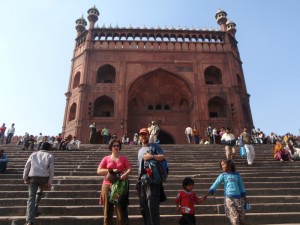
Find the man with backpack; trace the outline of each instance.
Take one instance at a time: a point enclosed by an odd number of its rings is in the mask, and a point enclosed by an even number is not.
[[[163,184],[162,186],[163,178],[159,181],[155,177],[155,170],[151,170],[151,167],[145,168],[145,165],[150,165],[152,160],[156,161],[156,165],[158,168],[159,163],[166,159],[163,151],[159,145],[155,143],[149,143],[149,132],[146,128],[142,128],[139,132],[140,137],[140,141],[143,146],[139,149],[138,156],[138,175],[137,190],[140,202],[140,207],[141,213],[143,217],[144,225],[160,225],[160,214],[159,210],[160,202],[166,200],[163,189]]]

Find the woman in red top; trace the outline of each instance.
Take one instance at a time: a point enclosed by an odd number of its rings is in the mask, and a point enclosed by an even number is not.
[[[98,175],[105,176],[102,184],[100,200],[100,204],[104,206],[103,213],[104,211],[104,225],[112,225],[113,223],[114,206],[109,200],[108,194],[112,186],[112,182],[107,179],[108,172],[111,171],[116,174],[120,174],[119,179],[122,180],[128,180],[128,177],[131,172],[131,166],[126,156],[120,155],[121,146],[121,142],[118,140],[113,140],[109,143],[109,147],[111,154],[107,156],[103,157],[98,167],[97,172]],[[128,209],[127,211],[128,203],[128,198],[127,201],[123,201],[116,206],[117,221],[117,225],[128,225]]]

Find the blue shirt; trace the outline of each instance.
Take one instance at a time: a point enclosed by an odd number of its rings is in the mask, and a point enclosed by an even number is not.
[[[138,163],[139,171],[141,171],[142,159],[143,161],[144,153],[145,155],[148,151],[152,151],[155,155],[164,155],[164,151],[162,149],[159,144],[153,143],[152,143],[145,146],[144,146],[139,149],[138,156]]]
[[[220,184],[224,184],[224,196],[227,197],[234,198],[238,198],[245,197],[246,195],[245,188],[243,183],[242,178],[238,172],[225,172],[221,174],[220,174],[216,180],[215,180],[214,184],[210,187],[209,192],[209,193],[213,195],[216,190],[219,186]]]

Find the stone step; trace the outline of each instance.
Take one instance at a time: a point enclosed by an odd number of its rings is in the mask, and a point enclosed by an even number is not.
[[[96,190],[100,188],[100,183],[103,181],[98,179],[96,183],[91,184],[86,181],[78,182],[74,184],[61,183],[57,184],[54,183],[52,186],[52,190],[58,191],[62,191],[85,190]],[[296,188],[300,187],[300,181],[296,182],[291,181],[289,182],[284,181],[280,182],[248,182],[244,180],[244,184],[247,190],[250,189],[254,189],[258,187],[261,188],[267,188],[271,186],[274,188]],[[22,191],[27,190],[28,185],[24,184],[13,184],[2,184],[0,187],[0,192],[13,191]],[[170,181],[164,184],[165,189],[181,190],[182,185],[177,178],[177,180]],[[205,187],[209,188],[213,182],[204,183],[195,181],[195,187],[200,187],[204,188]],[[135,189],[135,180],[130,180],[130,189],[133,190]]]
[[[90,205],[98,205],[99,201],[99,197],[91,198],[72,198],[43,198],[40,206],[51,206],[55,205],[64,206],[72,206],[72,205],[76,206],[83,205],[87,206]],[[270,195],[268,196],[248,195],[248,200],[251,204],[261,204],[266,203],[268,204],[273,203],[277,204],[284,203],[284,204],[291,203],[300,203],[300,195],[276,196]],[[25,206],[27,201],[27,196],[23,198],[7,198],[1,199],[0,204],[1,207],[18,206]],[[223,196],[217,196],[213,199],[209,199],[209,203],[207,200],[204,204],[217,204],[222,205],[224,200]],[[130,193],[130,205],[138,205],[138,199],[136,195]],[[168,197],[167,201],[162,204],[167,204],[172,205],[175,201],[175,196]]]
[[[46,199],[47,198],[74,198],[72,197],[88,198],[99,197],[100,195],[100,186],[98,189],[92,190],[78,190],[69,192],[63,191],[53,191],[45,192]],[[257,188],[253,189],[249,188],[247,190],[247,194],[250,195],[285,195],[285,194],[292,195],[296,195],[300,193],[300,187],[296,188],[277,188],[273,189],[267,188]],[[0,199],[3,198],[23,198],[27,197],[28,193],[24,190],[25,191],[16,191],[0,192]],[[169,196],[176,196],[178,191],[179,190],[173,190],[165,189],[166,195]],[[194,191],[200,196],[206,193],[208,189],[201,189],[195,188]],[[220,187],[215,193],[216,196],[221,196],[223,195],[223,191]],[[135,191],[131,189],[131,193],[135,193]]]
[[[40,206],[39,211],[42,215],[53,216],[62,216],[66,215],[81,216],[85,216],[89,215],[91,216],[95,216],[103,214],[103,208],[99,205],[81,205],[73,206],[64,205],[56,206]],[[265,213],[269,213],[282,212],[282,207],[284,207],[286,212],[299,212],[300,208],[300,203],[274,203],[252,204],[251,202],[251,211],[248,212],[248,214],[264,212]],[[225,214],[224,205],[220,204],[208,205],[205,203],[194,206],[197,214]],[[1,216],[20,216],[25,215],[27,209],[21,206],[15,206],[7,207],[3,206],[5,207],[0,207]],[[171,214],[175,212],[175,204],[161,204],[161,211],[165,214]],[[138,204],[130,204],[128,209],[131,215],[139,215],[140,211]]]
[[[246,218],[247,223],[252,225],[281,224],[281,225],[286,224],[286,220],[293,224],[299,224],[300,218],[300,212],[283,212],[281,213],[247,213]],[[103,225],[103,216],[41,216],[37,218],[37,225],[55,225],[59,224],[70,225],[80,225],[84,224],[89,225]],[[225,218],[224,214],[209,214],[201,215],[196,215],[197,225],[229,225],[229,222]],[[24,225],[25,217],[18,216],[0,217],[0,225]],[[179,218],[180,220],[180,215],[170,215],[161,215],[161,225],[171,225],[178,224]],[[129,216],[130,222],[131,225],[142,225],[142,219],[140,215]]]

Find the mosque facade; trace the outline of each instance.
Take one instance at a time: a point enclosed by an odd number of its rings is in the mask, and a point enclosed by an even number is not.
[[[77,34],[71,65],[69,85],[66,94],[66,105],[63,126],[63,136],[74,135],[84,143],[88,143],[90,130],[89,125],[95,122],[98,130],[103,129],[106,125],[111,134],[116,134],[120,140],[124,133],[131,139],[140,128],[147,127],[151,121],[155,121],[159,126],[161,143],[176,144],[186,143],[185,127],[197,125],[201,138],[206,139],[205,133],[206,127],[210,125],[219,129],[223,127],[230,127],[234,134],[239,134],[244,127],[253,128],[253,123],[249,100],[250,96],[247,91],[238,45],[235,35],[236,31],[236,24],[227,19],[227,13],[219,9],[214,16],[219,26],[217,29],[150,27],[98,27],[96,23],[100,14],[96,7],[92,7],[87,12],[88,23],[83,16],[75,21]],[[99,144],[101,139],[99,134]]]

